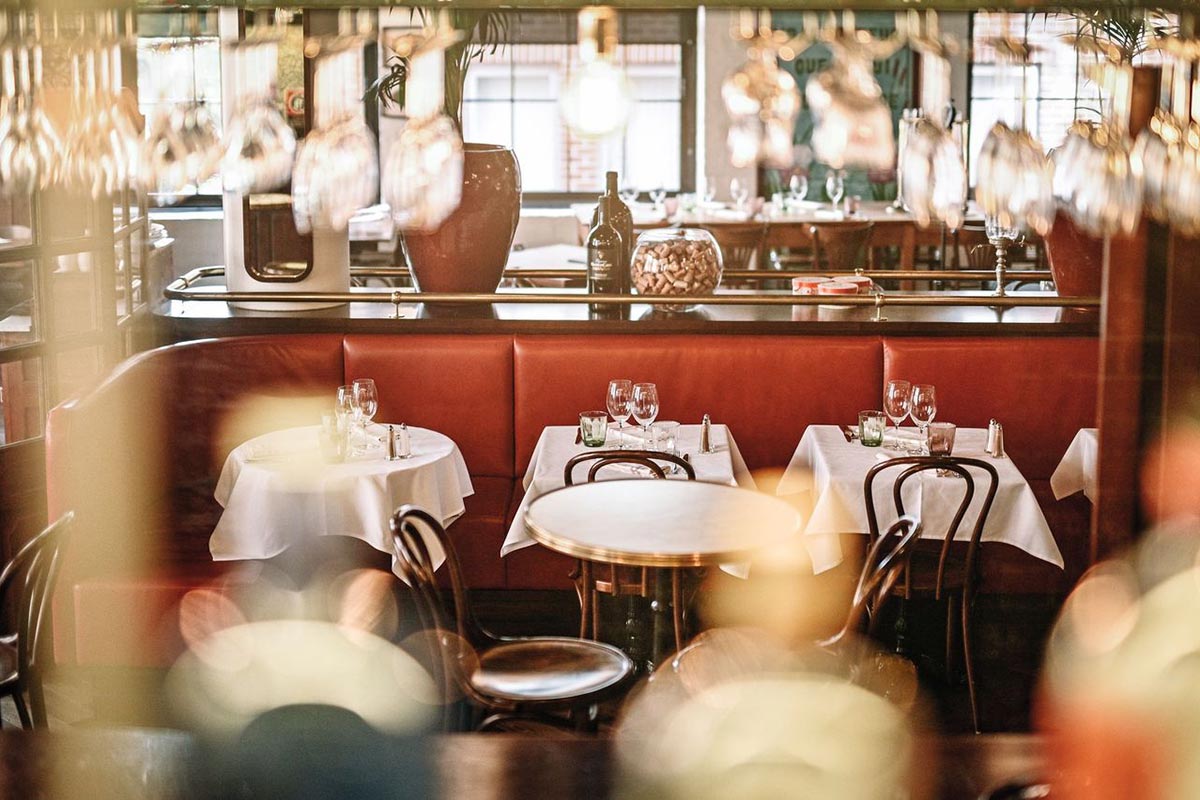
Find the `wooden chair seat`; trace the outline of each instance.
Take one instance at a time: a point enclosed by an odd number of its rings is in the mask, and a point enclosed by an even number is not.
[[[907,589],[908,595],[935,596],[940,600],[939,588],[941,594],[961,592],[966,582],[966,559],[964,554],[951,551],[947,556],[943,578],[939,586],[937,576],[939,553],[931,547],[926,549],[919,546],[917,551],[912,554],[907,574],[894,589],[895,593],[904,596]],[[940,542],[930,542],[929,545],[940,545]]]
[[[472,685],[482,694],[504,701],[573,704],[594,695],[604,693],[621,683],[628,676],[629,658],[615,647],[594,641],[559,637],[535,637],[499,644],[480,654],[478,667],[469,675]]]

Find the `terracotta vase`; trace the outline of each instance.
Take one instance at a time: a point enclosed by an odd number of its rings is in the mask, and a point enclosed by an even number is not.
[[[521,184],[519,164],[512,150],[498,145],[464,144],[463,190],[460,205],[438,229],[428,233],[404,235],[404,245],[415,284],[421,292],[453,293],[490,293],[495,291],[501,281],[519,218],[521,202]]]
[[[1044,238],[1046,253],[1059,297],[1098,297],[1102,289],[1103,251],[1103,240],[1090,235],[1077,227],[1070,216],[1060,210],[1051,229]]]

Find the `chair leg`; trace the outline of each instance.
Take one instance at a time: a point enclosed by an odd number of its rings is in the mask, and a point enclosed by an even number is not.
[[[981,732],[980,719],[978,708],[971,643],[971,616],[970,611],[971,603],[970,598],[965,592],[961,598],[962,642],[963,651],[974,730],[977,734]]]
[[[27,706],[23,695],[23,691],[17,690],[12,696],[16,705],[19,717],[23,728],[27,730],[33,729],[33,726],[29,710]]]
[[[48,719],[45,700],[44,688],[40,679],[35,677],[29,684],[30,709],[33,723],[35,728],[42,729],[48,728]]]
[[[944,677],[947,684],[953,684],[954,660],[954,651],[953,647],[954,631],[957,621],[955,603],[956,595],[949,593],[946,597],[946,622],[944,652]]]
[[[672,593],[673,619],[676,652],[683,650],[684,628],[684,611],[683,594],[681,582],[681,571],[677,569],[671,569]]]

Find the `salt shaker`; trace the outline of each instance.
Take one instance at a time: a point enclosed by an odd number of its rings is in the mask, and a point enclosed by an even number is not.
[[[412,456],[411,445],[411,436],[406,424],[401,423],[398,433],[398,439],[396,447],[398,459],[406,459]]]
[[[392,424],[387,425],[386,444],[386,453],[388,462],[398,460],[394,427]]]
[[[997,433],[999,426],[998,421],[993,417],[989,423],[985,452],[989,455],[996,456]]]
[[[700,452],[705,453],[709,453],[713,452],[711,440],[711,420],[709,415],[705,414],[702,420],[700,438]]]
[[[996,422],[996,429],[995,444],[991,455],[995,458],[1005,458],[1006,456],[1004,446],[1004,433],[1002,424]]]

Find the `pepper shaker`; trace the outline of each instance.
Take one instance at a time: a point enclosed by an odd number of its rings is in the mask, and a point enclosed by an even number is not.
[[[993,417],[989,423],[986,446],[985,451],[988,455],[995,456],[997,447],[997,431],[999,427],[998,421]]]
[[[998,459],[1006,457],[1004,446],[1004,433],[1002,424],[996,422],[996,432],[995,445],[992,453],[993,457]]]
[[[397,454],[400,459],[405,459],[410,458],[412,454],[411,447],[411,437],[406,423],[401,423],[398,434]]]
[[[393,461],[398,460],[394,428],[394,425],[387,425],[386,444],[387,461]]]
[[[700,440],[700,452],[705,453],[709,453],[713,452],[711,440],[711,420],[709,415],[705,414],[702,418]]]

